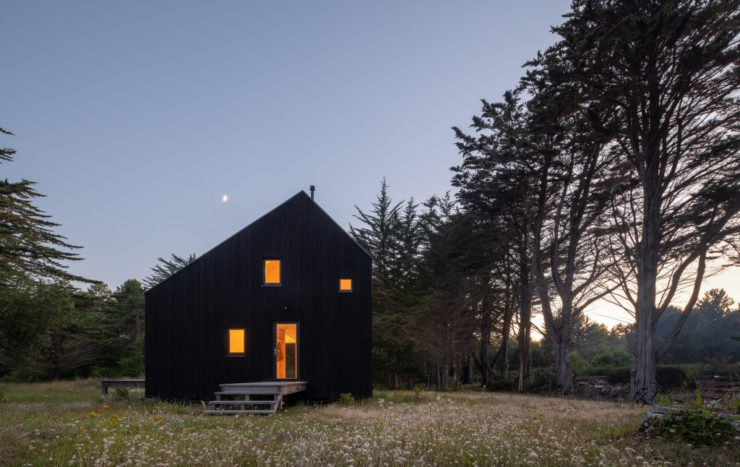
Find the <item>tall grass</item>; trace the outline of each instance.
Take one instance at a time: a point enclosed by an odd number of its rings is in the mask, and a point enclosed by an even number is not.
[[[65,465],[313,465],[318,464],[351,465],[468,464],[568,465],[664,463],[729,464],[740,458],[738,443],[712,448],[693,448],[659,439],[648,439],[635,435],[645,409],[627,404],[484,392],[377,391],[374,398],[353,404],[307,405],[292,406],[274,416],[209,417],[202,415],[202,406],[164,403],[133,396],[101,398],[97,380],[5,385],[5,402],[0,405],[0,464]]]

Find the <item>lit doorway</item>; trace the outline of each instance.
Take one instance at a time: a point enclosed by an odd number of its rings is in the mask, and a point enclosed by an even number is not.
[[[298,323],[275,323],[275,346],[276,368],[276,379],[297,379],[298,371]]]

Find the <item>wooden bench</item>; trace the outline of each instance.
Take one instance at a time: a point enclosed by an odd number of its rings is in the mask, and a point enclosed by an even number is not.
[[[101,389],[103,395],[107,395],[109,387],[145,388],[145,379],[102,379],[101,382]]]

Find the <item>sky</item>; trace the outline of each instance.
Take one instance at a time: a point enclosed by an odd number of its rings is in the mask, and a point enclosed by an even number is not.
[[[295,193],[316,184],[316,201],[343,227],[351,223],[356,205],[367,209],[385,176],[394,200],[421,199],[450,190],[450,167],[460,162],[451,126],[466,127],[480,108],[480,99],[494,100],[518,82],[523,63],[556,40],[549,30],[568,10],[569,0],[475,1],[271,2],[100,1],[10,1],[4,2],[0,19],[0,59],[2,63],[0,125],[16,135],[0,138],[0,145],[18,150],[15,162],[0,166],[0,178],[33,180],[46,197],[37,203],[62,225],[57,230],[78,246],[83,260],[69,266],[72,273],[104,281],[114,288],[127,279],[145,277],[160,255],[203,253]],[[732,297],[740,299],[740,267],[708,280],[706,287],[725,287]],[[613,325],[612,312],[605,308],[592,318]]]

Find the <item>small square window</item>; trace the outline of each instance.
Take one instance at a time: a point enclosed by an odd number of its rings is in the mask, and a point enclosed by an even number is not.
[[[281,260],[277,259],[264,259],[263,276],[263,284],[266,285],[278,286],[281,285]]]
[[[228,337],[229,341],[228,344],[229,354],[245,354],[245,329],[229,329]]]
[[[342,278],[340,279],[339,280],[339,291],[342,292],[348,293],[353,291],[352,284],[352,279],[348,278]]]

